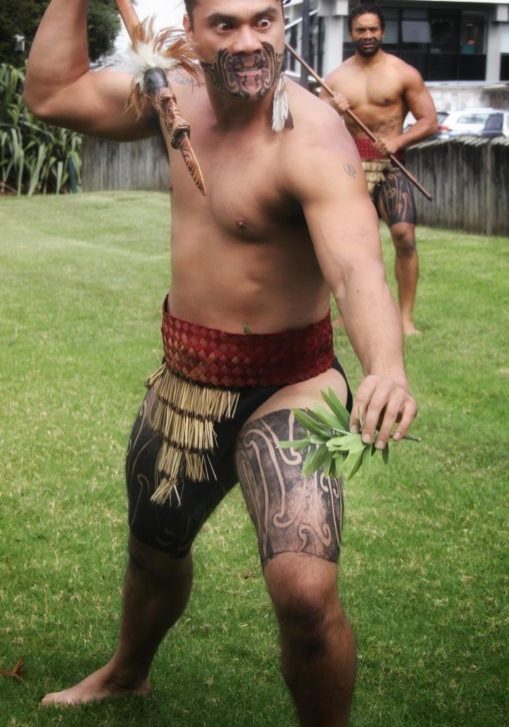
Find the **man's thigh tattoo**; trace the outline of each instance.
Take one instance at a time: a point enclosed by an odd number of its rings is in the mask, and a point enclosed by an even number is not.
[[[279,410],[247,423],[241,431],[237,440],[236,457],[237,470],[245,500],[257,532],[260,557],[263,565],[275,555],[285,552],[304,553],[337,562],[339,556],[343,509],[342,480],[328,477],[320,470],[307,477],[302,476],[302,466],[307,450],[279,449],[278,441],[298,439],[304,437],[304,430],[295,420],[290,410]]]
[[[374,199],[375,205],[379,214],[389,227],[402,222],[416,225],[416,209],[411,185],[409,181],[399,169],[391,169],[385,173],[385,179],[375,188],[374,195]]]

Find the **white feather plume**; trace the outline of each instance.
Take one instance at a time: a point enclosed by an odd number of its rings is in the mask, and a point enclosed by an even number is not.
[[[288,94],[286,84],[286,79],[284,73],[281,72],[277,82],[273,100],[272,125],[272,129],[276,132],[281,132],[285,127],[289,114],[289,107]]]
[[[135,48],[130,44],[126,49],[115,56],[115,65],[130,74],[133,78],[137,86],[141,89],[143,85],[143,77],[145,72],[150,68],[160,68],[166,71],[175,70],[179,65],[179,60],[164,55],[155,49],[153,42],[144,42],[138,41]]]
[[[155,16],[144,19],[135,29],[131,43],[126,49],[115,54],[113,61],[116,66],[130,74],[139,90],[143,91],[143,75],[149,68],[159,68],[166,72],[181,67],[194,74],[197,67],[197,61],[190,46],[187,44],[184,32],[180,28],[167,27],[155,32]]]

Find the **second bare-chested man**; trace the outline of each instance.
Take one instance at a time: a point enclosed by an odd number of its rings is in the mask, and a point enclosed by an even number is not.
[[[350,108],[375,135],[378,141],[375,145],[348,115],[344,116],[347,127],[357,144],[370,184],[372,197],[379,215],[389,226],[396,253],[395,267],[403,329],[406,335],[418,333],[413,320],[419,266],[415,237],[416,214],[411,185],[402,173],[388,161],[388,155],[393,154],[401,158],[404,149],[434,133],[437,127],[436,113],[433,101],[418,71],[396,57],[383,51],[381,46],[385,25],[384,17],[379,7],[373,3],[363,3],[351,11],[348,19],[350,36],[355,46],[355,55],[347,60],[326,78],[326,83],[336,94],[332,99],[322,91],[322,97],[341,113]],[[403,131],[404,120],[410,110],[417,122],[407,130]]]

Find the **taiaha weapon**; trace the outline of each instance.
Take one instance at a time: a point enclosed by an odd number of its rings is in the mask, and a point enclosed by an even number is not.
[[[285,42],[285,47],[293,56],[307,71],[328,94],[329,96],[334,97],[334,92],[304,59],[300,55],[294,48]],[[395,155],[389,153],[389,158],[394,165],[398,167],[401,171],[417,188],[428,200],[432,200],[432,196],[418,181],[398,159]],[[364,124],[352,110],[348,108],[345,112],[364,132],[375,144],[377,139],[367,126]]]
[[[130,0],[116,0],[116,4],[131,41],[131,70],[135,75],[130,101],[141,115],[147,99],[157,112],[169,133],[171,147],[179,150],[194,182],[202,194],[206,194],[203,175],[190,141],[190,125],[183,117],[178,108],[175,95],[167,78],[166,70],[182,67],[192,75],[197,76],[197,69],[194,56],[180,31],[167,28],[156,35],[153,30],[153,23],[149,21],[140,22]]]

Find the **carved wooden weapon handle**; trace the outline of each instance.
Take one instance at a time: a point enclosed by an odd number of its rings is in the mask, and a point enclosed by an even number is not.
[[[183,117],[178,108],[175,96],[167,79],[166,74],[161,68],[148,68],[144,75],[144,90],[150,98],[155,109],[163,121],[170,135],[170,142],[172,147],[179,150],[186,166],[199,190],[205,195],[206,194],[203,176],[199,163],[190,142],[190,127],[188,123]],[[130,0],[115,0],[119,12],[132,42],[136,28],[139,24],[139,19]]]
[[[331,97],[335,95],[331,88],[325,82],[303,58],[286,42],[285,47]],[[392,163],[398,167],[402,172],[417,188],[428,200],[432,200],[432,196],[393,154],[390,154],[389,157]],[[356,123],[373,142],[378,142],[375,136],[370,130],[358,117],[351,109],[347,109],[345,113]]]

